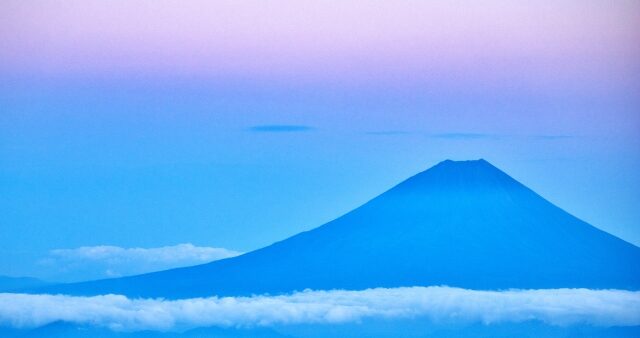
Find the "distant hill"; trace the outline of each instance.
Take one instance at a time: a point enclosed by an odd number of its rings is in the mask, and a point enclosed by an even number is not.
[[[25,289],[39,287],[43,286],[49,284],[41,280],[35,278],[25,277],[16,277],[0,276],[0,292],[16,292]]]
[[[550,326],[536,322],[504,324],[435,325],[423,320],[413,320],[409,321],[367,321],[363,323],[324,325],[319,324],[269,328],[226,328],[208,327],[189,330],[182,332],[139,331],[131,332],[121,332],[89,326],[79,326],[69,323],[57,322],[30,330],[22,330],[0,327],[0,336],[4,338],[165,338],[315,338],[338,337],[361,338],[460,338],[541,338],[637,338],[640,334],[640,327]]]
[[[0,325],[0,336],[4,338],[115,338],[212,338],[287,338],[292,336],[279,333],[269,328],[225,328],[213,327],[199,328],[181,332],[142,331],[126,332],[113,331],[107,328],[101,328],[90,326],[79,326],[71,323],[61,322],[55,322],[50,324],[30,330],[5,328]]]
[[[305,289],[360,289],[379,287],[446,285],[473,289],[608,288],[640,290],[640,248],[589,225],[555,206],[486,161],[452,161],[448,160],[410,178],[360,207],[335,220],[308,232],[304,232],[270,246],[236,257],[201,265],[129,277],[39,288],[35,291],[87,295],[113,293],[139,297],[179,298],[214,295],[244,295],[268,293],[275,294]]]

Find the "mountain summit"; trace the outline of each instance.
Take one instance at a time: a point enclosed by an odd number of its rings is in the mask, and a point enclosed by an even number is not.
[[[640,275],[633,270],[640,262],[640,248],[593,227],[555,206],[486,161],[454,161],[448,160],[410,178],[356,209],[324,225],[247,254],[202,265],[122,278],[53,286],[38,291],[86,295],[112,293],[134,296],[176,298],[217,295],[244,295],[268,293],[274,294],[306,289],[360,289],[379,287],[446,285],[474,289],[607,288],[640,290]]]

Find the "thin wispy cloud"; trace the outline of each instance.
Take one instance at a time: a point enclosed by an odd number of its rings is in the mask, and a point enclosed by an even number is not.
[[[167,269],[205,263],[216,260],[237,256],[240,252],[223,248],[207,247],[201,247],[188,243],[178,245],[152,248],[127,248],[106,245],[81,247],[73,249],[58,249],[50,251],[48,256],[39,262],[42,267],[58,270],[61,275],[85,276],[80,279],[91,279],[123,276]]]
[[[250,127],[249,131],[253,132],[264,133],[281,133],[302,132],[306,132],[314,130],[314,128],[310,126],[304,125],[294,125],[278,124],[273,125],[258,125]]]
[[[477,140],[496,139],[501,136],[496,134],[477,133],[453,132],[451,133],[444,133],[430,134],[430,137],[439,139],[458,140]]]
[[[384,130],[382,131],[371,131],[364,133],[368,135],[381,136],[400,136],[413,134],[411,132],[399,130]]]
[[[532,138],[540,140],[545,140],[549,141],[562,140],[573,138],[575,136],[569,135],[533,135]]]
[[[564,326],[579,324],[602,326],[640,326],[640,292],[616,290],[562,289],[491,291],[480,291],[446,287],[408,287],[404,288],[379,288],[360,291],[306,291],[280,296],[226,297],[199,298],[176,300],[148,299],[132,299],[119,295],[108,295],[89,297],[78,297],[59,295],[0,294],[0,325],[22,328],[32,328],[59,321],[70,322],[81,325],[93,325],[122,331],[155,330],[163,331],[206,326],[241,327],[323,323],[327,324],[357,322],[366,319],[406,319],[417,318],[438,323],[483,323],[488,325],[510,322],[540,321],[551,325]]]
[[[574,137],[569,135],[539,134],[529,135],[507,134],[485,133],[449,132],[451,133],[442,133],[428,134],[429,137],[437,139],[452,140],[466,140],[470,141],[477,140],[502,140],[506,139],[515,140],[537,140],[550,141],[565,140]]]

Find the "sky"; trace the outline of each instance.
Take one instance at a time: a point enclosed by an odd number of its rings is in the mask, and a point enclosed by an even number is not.
[[[637,1],[563,0],[550,2],[498,1],[269,1],[31,1],[6,0],[0,8],[0,275],[28,275],[54,280],[80,278],[61,274],[61,265],[50,264],[57,253],[108,245],[118,252],[164,252],[161,248],[216,249],[237,253],[252,250],[331,221],[414,174],[441,161],[484,158],[573,215],[636,245],[640,245],[640,6]]]

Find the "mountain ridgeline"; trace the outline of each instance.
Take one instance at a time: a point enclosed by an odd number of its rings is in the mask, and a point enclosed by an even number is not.
[[[286,293],[306,289],[360,289],[384,287],[444,285],[473,289],[536,289],[545,288],[640,289],[640,273],[635,271],[640,263],[640,248],[591,226],[555,206],[486,161],[452,161],[448,160],[410,178],[356,209],[324,225],[247,254],[206,264],[128,277],[45,287],[35,291],[83,295],[114,293],[137,297],[181,298],[218,295],[227,296]]]
[[[43,286],[48,284],[48,283],[38,279],[27,277],[16,277],[0,276],[0,293],[7,292],[19,292],[23,289],[27,289],[39,287]]]

